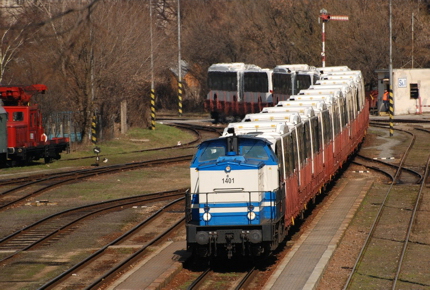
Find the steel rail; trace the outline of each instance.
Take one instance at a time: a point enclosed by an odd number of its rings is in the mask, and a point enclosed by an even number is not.
[[[421,183],[416,201],[414,205],[413,211],[409,222],[407,233],[400,257],[399,258],[398,266],[393,282],[392,289],[395,290],[396,285],[399,278],[400,273],[405,255],[409,242],[409,238],[412,231],[413,226],[418,208],[420,204],[422,192],[426,184],[426,179],[429,173],[430,159],[430,154],[427,160],[426,167],[424,175],[424,177]]]
[[[234,288],[235,290],[246,289],[246,287],[251,281],[258,271],[256,270],[255,266],[251,268],[247,273],[241,280],[235,288]]]
[[[185,155],[183,156],[166,158],[126,164],[109,166],[101,168],[83,170],[70,172],[69,174],[42,179],[28,183],[24,185],[19,186],[2,193],[2,195],[6,195],[26,187],[40,183],[57,179],[66,178],[64,179],[45,186],[43,188],[36,190],[14,200],[1,205],[0,206],[0,211],[5,209],[22,201],[28,198],[44,192],[57,186],[70,182],[91,177],[96,175],[105,174],[109,174],[124,170],[132,170],[139,169],[145,167],[157,165],[163,165],[176,162],[190,161],[193,155]]]
[[[102,157],[108,157],[114,155],[120,155],[136,153],[147,152],[157,151],[171,149],[181,149],[195,144],[201,141],[202,136],[198,130],[203,130],[199,127],[204,127],[202,126],[197,126],[197,128],[195,128],[191,126],[175,126],[177,127],[191,131],[197,136],[197,138],[191,141],[185,143],[180,146],[177,145],[161,147],[145,149],[140,150],[136,150],[125,152],[114,154],[101,154],[97,156]],[[57,160],[60,161],[68,161],[77,160],[92,159],[95,157],[93,156],[85,156],[87,157],[70,158]]]
[[[395,183],[395,181],[399,175],[402,167],[407,155],[411,149],[415,141],[415,136],[413,133],[402,130],[400,130],[412,135],[412,139],[410,143],[403,154],[395,174],[394,179],[391,183],[389,189],[388,189],[380,206],[374,221],[363,245],[360,251],[356,260],[349,276],[343,288],[345,290],[347,289],[351,282],[353,276],[357,269],[358,265],[362,260],[364,256],[364,253],[367,249],[370,243],[370,241],[373,235],[377,225],[379,222],[386,204],[389,195]],[[400,129],[395,129],[398,130]]]
[[[178,199],[173,201],[159,210],[127,232],[122,235],[113,241],[109,243],[94,253],[56,277],[52,279],[39,288],[39,290],[46,289],[51,289],[63,281],[63,279],[67,278],[66,276],[70,275],[74,272],[82,268],[89,262],[97,258],[98,257],[111,246],[119,242],[138,230],[145,225],[154,218],[159,215],[168,207],[183,200],[186,197],[182,197]],[[181,224],[185,220],[182,217],[181,219],[147,244],[112,268],[105,274],[98,278],[89,286],[84,289],[92,289],[99,286],[107,280],[109,276],[110,276],[131,263],[150,246],[154,245],[158,241],[168,234]]]
[[[357,157],[362,158],[369,161],[382,164],[386,166],[395,168],[399,167],[397,165],[386,162],[385,162],[381,160],[374,159],[366,156],[360,155],[362,154],[357,154]],[[402,170],[409,172],[411,174],[418,176],[417,184],[420,184],[423,178],[422,174],[416,171],[406,167],[402,167]]]
[[[53,230],[42,237],[19,250],[0,260],[1,263],[14,257],[18,254],[34,247],[50,238],[69,227],[84,219],[97,214],[117,208],[120,208],[124,206],[139,203],[160,200],[164,198],[175,197],[178,195],[183,195],[186,189],[181,189],[155,193],[118,199],[91,204],[70,209],[51,215],[40,220],[0,240],[0,245],[6,243],[10,240],[31,230],[40,225],[49,221],[60,217],[64,215],[76,212],[78,213],[83,210],[87,210],[93,207],[107,206],[100,209],[97,209],[90,212],[84,212],[84,214],[75,218],[71,221]],[[172,194],[171,196],[164,194]]]
[[[366,164],[355,161],[352,161],[352,163],[358,165],[363,166],[372,170],[380,172],[385,175],[391,179],[391,182],[394,182],[394,176],[380,168],[374,166],[366,165]]]
[[[198,288],[202,283],[207,275],[212,272],[212,269],[209,267],[194,280],[187,288],[187,290],[189,290],[198,289]]]

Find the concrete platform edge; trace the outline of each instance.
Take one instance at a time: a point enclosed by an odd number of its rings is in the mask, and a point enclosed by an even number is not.
[[[145,264],[170,245],[174,242],[170,241],[169,241],[164,244],[156,251],[155,251],[150,255],[141,261],[132,269],[128,271],[113,283],[106,288],[109,290],[113,290],[119,285],[123,282],[135,272],[140,267]]]
[[[168,283],[172,281],[176,274],[178,274],[182,269],[182,263],[176,262],[169,268],[169,269],[162,274],[148,287],[144,290],[159,290],[166,286]]]
[[[327,249],[321,258],[316,267],[314,271],[311,275],[306,284],[304,289],[316,289],[323,275],[324,271],[333,255],[333,254],[342,238],[345,232],[362,202],[367,193],[373,185],[374,181],[369,179],[366,184],[362,189],[354,204],[351,208],[341,226],[331,241]]]
[[[304,289],[315,289],[318,285],[319,280],[320,280],[325,269],[344,233],[365,196],[373,184],[374,180],[368,180],[360,192],[342,224],[330,242],[327,248],[307,282]],[[274,285],[285,267],[295,254],[302,244],[307,238],[311,231],[317,224],[329,207],[342,191],[348,183],[348,180],[343,180],[339,183],[339,187],[329,196],[329,199],[322,209],[318,217],[313,220],[309,228],[299,239],[293,246],[289,254],[285,258],[265,285],[263,289],[270,290]]]

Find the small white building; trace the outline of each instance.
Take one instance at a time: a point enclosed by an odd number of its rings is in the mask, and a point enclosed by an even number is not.
[[[393,91],[394,115],[419,114],[427,112],[430,112],[430,69],[424,69],[420,68],[414,69],[408,68],[410,69],[393,69]],[[382,97],[385,89],[389,90],[389,70],[387,69],[376,70],[378,77],[378,112],[384,112],[384,106],[382,101]]]

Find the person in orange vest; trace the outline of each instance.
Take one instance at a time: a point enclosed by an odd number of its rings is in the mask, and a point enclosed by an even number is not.
[[[383,98],[382,98],[385,110],[385,112],[388,112],[389,110],[389,92],[386,90],[385,89],[383,96]]]

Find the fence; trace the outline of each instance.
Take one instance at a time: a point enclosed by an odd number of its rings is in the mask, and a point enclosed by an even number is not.
[[[45,132],[49,139],[56,137],[69,137],[70,142],[81,142],[82,138],[81,133],[76,131],[77,125],[76,127],[73,118],[73,112],[67,111],[69,112],[64,112],[52,113],[47,120],[44,120],[44,124]]]

